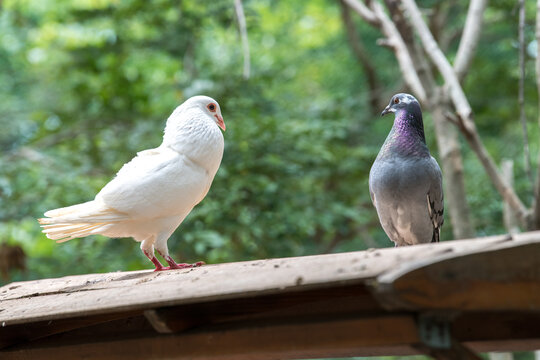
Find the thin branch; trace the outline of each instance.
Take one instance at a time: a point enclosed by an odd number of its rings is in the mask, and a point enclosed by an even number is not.
[[[536,23],[536,31],[537,51],[535,64],[536,72],[536,78],[538,93],[538,103],[540,107],[540,49],[540,29],[540,0],[537,0]],[[535,224],[535,228],[540,230],[540,151],[538,155],[537,167],[537,171],[535,191],[535,196],[534,211],[533,220]],[[540,128],[540,114],[537,120]]]
[[[454,70],[460,82],[462,81],[469,68],[479,40],[482,26],[483,15],[487,4],[487,0],[472,0],[469,5],[466,21],[462,35],[454,64]]]
[[[250,75],[250,51],[249,46],[247,29],[245,16],[243,6],[241,0],[235,0],[234,2],[236,14],[238,22],[242,43],[244,63],[243,70],[243,75],[244,79],[249,79]]]
[[[358,62],[361,66],[367,79],[370,93],[369,94],[370,105],[372,113],[378,113],[380,106],[379,101],[380,95],[379,97],[381,86],[375,68],[363,45],[361,38],[357,34],[355,25],[349,13],[349,8],[345,2],[345,0],[340,0],[341,14],[349,44]]]
[[[415,70],[415,67],[412,58],[402,37],[395,25],[385,13],[380,3],[376,1],[371,1],[371,8],[375,14],[379,21],[381,30],[386,37],[393,48],[402,74],[407,85],[416,96],[420,102],[425,103],[427,102],[426,92]]]
[[[435,3],[432,9],[432,13],[429,17],[429,27],[434,37],[443,51],[447,51],[452,41],[457,38],[455,34],[461,35],[463,29],[459,30],[449,31],[448,23],[450,15],[455,12],[453,10],[456,6],[456,0],[451,1],[444,1]]]
[[[534,184],[531,168],[530,157],[529,143],[527,125],[524,103],[524,93],[525,71],[525,41],[524,37],[525,17],[525,4],[524,0],[519,0],[519,32],[518,36],[519,40],[519,80],[518,101],[520,114],[519,117],[522,129],[524,152],[524,164],[525,170],[531,184]]]
[[[401,36],[410,55],[416,73],[426,93],[429,94],[428,98],[423,102],[428,108],[432,108],[437,101],[435,97],[437,85],[433,76],[433,69],[421,45],[416,40],[414,30],[410,25],[404,16],[400,4],[400,0],[384,0],[385,3],[390,13],[390,16]]]
[[[364,20],[374,26],[378,27],[387,39],[377,41],[379,45],[391,48],[394,52],[406,84],[421,102],[427,101],[426,92],[417,74],[414,70],[414,64],[403,39],[393,22],[388,18],[381,5],[376,1],[370,1],[371,8],[367,8],[361,1],[355,0],[342,0]]]
[[[420,38],[426,53],[431,59],[443,77],[460,118],[470,120],[472,114],[472,110],[455,74],[445,55],[443,54],[428,28],[414,0],[402,0],[407,11],[411,25],[414,27]],[[475,124],[471,121],[463,125],[471,126],[472,131]]]
[[[461,12],[461,8],[459,6],[459,0],[451,0],[449,1],[441,1],[435,3],[431,14],[429,18],[429,27],[433,34],[441,49],[444,51],[448,50],[453,41],[459,38],[463,32],[463,26],[460,30],[454,29],[450,29],[449,22],[450,17],[454,19],[456,13]]]
[[[402,0],[408,14],[409,19],[419,36],[426,52],[433,62],[443,77],[457,114],[462,124],[461,128],[470,146],[474,150],[494,185],[501,195],[517,213],[523,223],[527,224],[529,217],[529,211],[523,204],[513,189],[500,175],[496,165],[484,146],[478,134],[475,123],[472,118],[472,110],[456,75],[452,67],[434,39],[425,22],[414,0]]]
[[[456,126],[460,127],[458,126],[461,124],[459,120],[456,115],[452,112],[448,112],[450,111],[446,112],[445,111],[444,115],[446,119]]]
[[[378,21],[377,17],[376,16],[373,11],[368,8],[362,1],[356,0],[342,0],[342,1],[358,14],[362,17],[363,20],[371,24],[372,25],[377,25]]]

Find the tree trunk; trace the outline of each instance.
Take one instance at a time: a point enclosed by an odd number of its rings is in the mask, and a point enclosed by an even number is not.
[[[453,238],[457,239],[470,238],[474,237],[475,232],[470,220],[470,212],[466,197],[464,178],[463,163],[457,129],[445,118],[445,112],[450,110],[445,104],[438,102],[434,106],[432,113],[437,141],[443,173],[443,181],[445,200],[445,205],[453,230]]]
[[[509,234],[515,234],[520,232],[517,218],[512,208],[505,202],[503,202],[503,218],[505,227]],[[501,166],[501,172],[504,179],[510,186],[514,186],[514,175],[513,173],[514,161],[510,159],[503,159]]]

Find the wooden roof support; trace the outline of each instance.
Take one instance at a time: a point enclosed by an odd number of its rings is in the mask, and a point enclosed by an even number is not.
[[[439,360],[481,360],[481,357],[465,346],[451,333],[452,323],[451,315],[444,316],[431,314],[421,313],[417,320],[418,333],[421,341],[421,345],[417,346],[423,353],[428,354]]]
[[[149,271],[83,275],[8,284],[0,289],[0,357],[7,359],[46,358],[70,359],[75,356],[90,359],[203,359],[284,359],[347,356],[430,354],[438,359],[476,359],[474,352],[540,349],[540,231],[513,236],[506,236],[349,253],[212,265],[194,269],[156,273]],[[447,340],[437,342],[433,334],[444,334]]]

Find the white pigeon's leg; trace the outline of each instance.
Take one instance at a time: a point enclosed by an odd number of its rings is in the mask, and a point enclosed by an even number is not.
[[[168,238],[172,234],[160,234],[157,239],[155,243],[155,248],[159,254],[163,257],[170,266],[162,269],[164,270],[177,269],[182,269],[187,268],[196,267],[206,264],[202,261],[199,261],[192,264],[182,263],[176,263],[169,254],[167,243]]]
[[[155,265],[155,270],[153,271],[158,271],[165,270],[165,269],[156,257],[155,258],[154,251],[154,246],[155,238],[156,237],[152,236],[141,242],[141,249],[145,256]]]

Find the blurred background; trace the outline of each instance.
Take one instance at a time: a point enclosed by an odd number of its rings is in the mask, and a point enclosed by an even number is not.
[[[407,90],[393,52],[377,44],[382,34],[350,11],[339,1],[324,0],[294,1],[247,0],[242,1],[249,46],[249,70],[242,45],[239,21],[233,0],[191,1],[139,0],[5,0],[0,3],[0,269],[3,282],[89,273],[152,268],[132,239],[110,239],[98,236],[57,244],[43,236],[36,220],[47,210],[90,200],[137,151],[159,146],[166,119],[175,107],[192,95],[205,94],[219,100],[227,127],[224,159],[207,198],[197,206],[168,242],[173,257],[181,262],[205,261],[211,263],[349,251],[392,246],[379,224],[369,196],[367,180],[370,167],[392,124],[392,117],[378,117],[394,93]],[[514,159],[515,189],[525,203],[531,200],[531,183],[525,175],[523,156],[524,143],[518,118],[518,17],[516,1],[490,1],[476,54],[463,85],[475,114],[478,131],[495,161]],[[459,137],[463,159],[465,188],[473,237],[504,233],[503,204],[470,147]],[[539,148],[534,60],[537,46],[534,40],[535,3],[526,2],[525,113],[529,123],[530,152],[533,163]],[[467,12],[468,1],[418,1],[428,14],[435,8],[445,14],[446,55],[454,58]],[[434,156],[440,159],[430,111],[424,111],[427,142]],[[441,234],[444,240],[457,238],[448,214]]]
[[[320,0],[296,1],[243,0],[243,16],[234,0],[180,1],[154,0],[3,0],[0,9],[0,284],[15,281],[89,273],[152,268],[133,240],[95,236],[59,245],[43,236],[36,220],[44,211],[90,200],[136,152],[159,145],[167,116],[190,95],[205,94],[219,100],[227,127],[224,159],[207,198],[197,206],[168,242],[171,253],[177,261],[214,263],[359,250],[393,246],[380,227],[369,197],[367,180],[371,164],[392,125],[392,117],[379,118],[379,114],[394,93],[408,91],[392,50],[378,44],[382,33],[351,12],[344,1]],[[488,3],[478,47],[463,86],[474,112],[479,134],[498,165],[506,158],[514,161],[515,190],[526,205],[532,201],[532,185],[525,166],[523,136],[519,118],[518,2],[499,0]],[[442,240],[508,232],[503,221],[503,204],[480,163],[461,136],[457,139],[462,158],[467,224],[458,230],[447,211]],[[532,172],[539,149],[538,110],[534,65],[538,45],[534,39],[535,3],[527,0],[524,27],[524,113],[528,123]],[[467,12],[468,1],[418,1],[450,61],[455,57]],[[424,108],[425,135],[433,155],[441,162],[431,113]],[[516,354],[516,359],[533,359],[532,353]],[[243,23],[248,41],[242,44]]]

